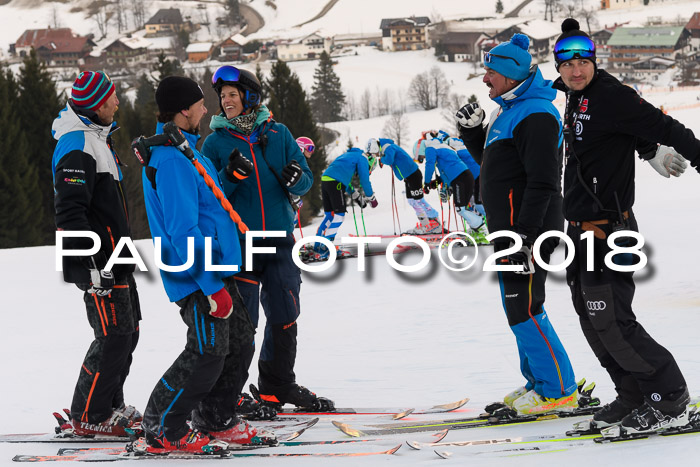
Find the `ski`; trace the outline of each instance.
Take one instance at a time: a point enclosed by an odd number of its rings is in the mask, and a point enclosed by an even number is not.
[[[0,435],[0,443],[74,443],[78,442],[83,443],[124,443],[129,442],[129,438],[105,435],[85,436],[77,436],[70,432],[60,432],[58,433],[11,434],[4,434]],[[284,432],[292,430],[292,435],[296,433],[296,438],[307,429],[315,425],[319,421],[318,417],[312,419],[308,419],[298,422],[291,418],[279,420],[274,422],[266,421],[259,423],[253,422],[253,426],[258,426],[278,432],[280,431]],[[283,423],[287,421],[295,423]]]
[[[278,416],[302,416],[306,415],[310,416],[333,415],[391,415],[393,420],[399,420],[411,414],[415,415],[439,413],[444,413],[456,411],[468,403],[469,398],[465,398],[454,402],[436,405],[429,407],[412,409],[384,407],[364,408],[338,408],[329,412],[313,412],[307,411],[303,408],[284,408],[278,412]]]
[[[475,417],[435,420],[406,423],[393,423],[374,425],[369,425],[369,429],[359,429],[338,421],[332,421],[333,425],[346,434],[353,437],[378,436],[393,434],[432,431],[447,429],[451,430],[538,422],[548,420],[590,415],[597,411],[600,403],[599,399],[592,397],[591,394],[595,387],[595,383],[590,384],[584,388],[585,378],[579,384],[579,407],[569,411],[550,412],[542,415],[520,415],[512,408],[502,403],[493,403],[486,407],[487,412]]]
[[[275,453],[261,452],[241,453],[231,449],[199,454],[183,452],[174,452],[166,454],[144,454],[140,455],[124,450],[112,453],[100,452],[79,453],[71,455],[51,455],[45,456],[23,455],[17,455],[12,458],[14,462],[40,462],[63,461],[88,462],[104,462],[138,460],[174,459],[183,460],[205,460],[228,459],[242,457],[359,457],[377,455],[392,455],[401,448],[401,443],[387,450],[356,452],[321,452],[299,453]]]

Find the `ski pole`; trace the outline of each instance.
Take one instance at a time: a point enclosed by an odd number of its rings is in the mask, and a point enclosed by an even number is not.
[[[394,235],[396,235],[396,220],[394,210],[395,202],[395,190],[394,175],[392,170],[391,174],[392,178],[392,221],[393,225]]]
[[[351,200],[351,205],[352,209],[353,217],[354,222],[356,231],[356,234],[359,238],[359,232],[356,220],[355,210],[354,206],[354,202],[355,201]]]
[[[361,211],[361,218],[363,227],[364,235],[365,236],[367,236],[367,234],[364,219],[363,213],[363,209],[361,205],[360,209]]]

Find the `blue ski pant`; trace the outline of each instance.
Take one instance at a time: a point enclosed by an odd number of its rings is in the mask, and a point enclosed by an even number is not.
[[[535,265],[535,273],[531,275],[524,275],[507,272],[498,272],[503,306],[511,329],[515,336],[519,354],[521,372],[527,381],[526,388],[548,398],[559,398],[572,394],[577,388],[574,372],[569,358],[550,321],[544,308],[547,271]],[[550,255],[557,243],[553,238],[543,243],[540,251],[543,261],[549,262]],[[497,243],[495,247],[496,252],[505,249],[509,244]]]

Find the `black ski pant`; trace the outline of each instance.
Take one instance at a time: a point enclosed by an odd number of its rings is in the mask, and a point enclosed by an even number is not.
[[[474,191],[474,180],[473,176],[469,170],[466,170],[461,173],[452,181],[451,185],[453,192],[455,208],[466,207],[469,203]]]
[[[94,332],[95,337],[86,354],[80,370],[71,405],[71,415],[73,419],[92,424],[98,424],[109,418],[114,410],[124,405],[123,385],[129,372],[133,354],[139,339],[139,322],[141,318],[139,299],[133,275],[117,280],[109,296],[102,297],[86,292],[90,287],[89,283],[75,284],[83,291],[88,320]]]
[[[344,195],[346,188],[342,183],[334,180],[322,181],[321,187],[323,208],[324,212],[346,213],[345,195]]]
[[[408,176],[404,178],[406,193],[407,198],[416,200],[423,199],[424,193],[422,189],[423,183],[423,176],[419,168]]]
[[[259,307],[261,303],[267,320],[258,365],[259,373],[259,389],[261,394],[283,396],[296,385],[294,369],[297,347],[297,319],[300,313],[300,301],[299,297],[301,281],[300,269],[292,261],[292,248],[295,241],[293,236],[290,232],[285,238],[258,238],[254,240],[254,247],[275,247],[276,254],[257,254],[253,256],[253,270],[240,272],[235,278],[253,323],[257,327],[259,316]],[[246,254],[244,241],[241,245],[243,258]]]
[[[612,223],[597,225],[604,233],[605,239],[593,237],[593,271],[587,271],[586,260],[588,252],[588,242],[579,237],[584,233],[583,226],[568,224],[568,234],[575,246],[574,260],[567,269],[567,281],[571,290],[573,305],[578,315],[583,333],[595,355],[611,377],[620,398],[628,406],[641,406],[645,399],[658,403],[675,401],[686,390],[686,382],[676,362],[670,352],[652,338],[637,320],[632,308],[635,286],[632,272],[618,272],[606,267],[604,257],[610,250],[606,239],[612,232]],[[617,264],[634,264],[637,260],[629,253],[615,255],[612,260]],[[629,219],[629,230],[637,231],[636,221],[632,214]],[[635,240],[629,239],[630,246],[634,246]]]
[[[180,440],[189,430],[187,421],[191,419],[194,427],[206,431],[223,431],[236,422],[235,409],[238,396],[244,383],[236,378],[243,368],[248,369],[254,353],[254,329],[234,281],[229,277],[224,281],[233,301],[233,312],[226,320],[209,315],[210,307],[207,297],[200,290],[175,303],[180,307],[180,314],[187,327],[186,347],[160,379],[151,394],[144,414],[143,427],[150,435],[157,436],[164,435],[168,441]]]

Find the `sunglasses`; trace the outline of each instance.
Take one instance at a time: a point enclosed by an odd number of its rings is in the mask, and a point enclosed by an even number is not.
[[[583,36],[570,36],[557,42],[554,49],[554,57],[559,62],[567,61],[575,58],[588,59],[595,57],[595,44],[590,38]]]
[[[492,63],[493,59],[494,58],[507,59],[511,60],[515,62],[517,66],[520,66],[520,64],[515,58],[503,55],[494,54],[487,51],[484,55],[484,63],[487,64]]]
[[[240,77],[240,70],[232,66],[222,66],[213,74],[212,79],[212,85],[216,85],[220,82],[238,82]]]

